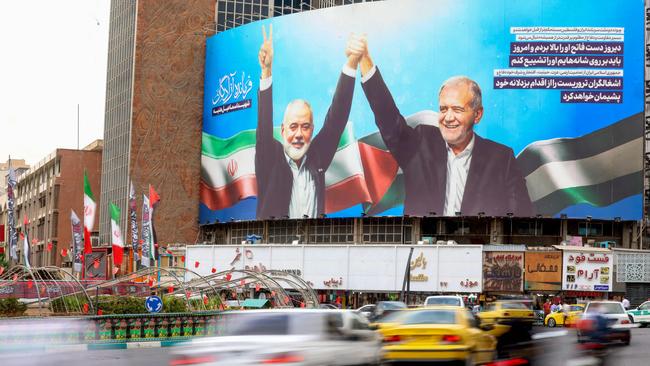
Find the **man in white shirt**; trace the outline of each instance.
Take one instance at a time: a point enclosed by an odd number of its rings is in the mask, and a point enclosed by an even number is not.
[[[628,299],[624,297],[622,301],[622,304],[627,311],[630,307],[630,303]]]
[[[262,28],[264,40],[258,54],[258,59],[261,69],[261,77],[258,96],[258,126],[256,132],[255,170],[258,190],[256,218],[261,219],[291,217],[289,218],[317,217],[325,212],[325,173],[333,158],[350,113],[355,81],[356,72],[360,59],[365,51],[365,43],[353,38],[349,39],[345,53],[347,61],[342,70],[331,104],[320,132],[314,137],[313,113],[309,103],[301,99],[292,100],[286,108],[281,126],[282,142],[277,141],[273,135],[272,67],[273,58],[272,27],[270,27],[268,38],[264,27]]]

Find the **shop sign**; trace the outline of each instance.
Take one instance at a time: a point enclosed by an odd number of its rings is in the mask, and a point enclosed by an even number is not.
[[[562,286],[562,252],[558,251],[547,252],[535,251],[527,251],[525,254],[524,286],[525,290],[547,290],[554,291],[561,290]]]
[[[612,271],[612,254],[599,252],[564,251],[563,256],[563,290],[588,291],[611,291],[612,281],[611,275]]]
[[[491,252],[487,251],[483,253],[484,257],[483,264],[483,291],[523,292],[523,276],[524,252]]]

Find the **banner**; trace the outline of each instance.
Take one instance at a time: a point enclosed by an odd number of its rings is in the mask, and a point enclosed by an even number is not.
[[[523,276],[524,252],[511,252],[499,251],[491,252],[485,251],[483,254],[483,291],[506,292],[523,292]]]
[[[142,253],[141,264],[148,267],[152,265],[151,262],[152,254],[151,250],[153,238],[151,234],[151,226],[150,207],[149,198],[145,195],[143,195],[142,218],[142,229],[141,233]]]
[[[16,187],[16,179],[15,172],[10,165],[8,175],[7,196],[7,200],[8,214],[7,223],[9,231],[9,240],[10,257],[14,262],[18,262],[17,249],[17,243],[18,239],[17,232],[15,226],[15,196],[14,192]]]
[[[544,251],[542,252],[529,251],[525,252],[524,290],[536,290],[559,291],[562,287],[562,252],[558,251]]]
[[[70,216],[72,232],[73,244],[73,272],[81,272],[82,268],[82,264],[83,246],[82,242],[83,236],[83,228],[80,220],[76,213],[71,209],[71,216]]]
[[[443,0],[430,4],[412,0],[362,3],[307,12],[254,22],[211,36],[207,42],[201,159],[200,224],[238,220],[277,218],[387,216],[474,216],[478,215],[534,217],[540,215],[632,220],[641,219],[643,182],[644,40],[644,1],[577,0],[569,2],[485,0]],[[358,54],[346,53],[350,44],[364,50]]]
[[[132,182],[130,183],[129,204],[129,213],[131,233],[131,237],[132,245],[134,256],[135,261],[138,261],[139,246],[138,237],[138,226],[137,222],[136,201],[135,190]]]

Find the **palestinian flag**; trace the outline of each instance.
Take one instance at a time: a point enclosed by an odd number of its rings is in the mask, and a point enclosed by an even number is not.
[[[538,213],[545,215],[556,215],[569,206],[584,203],[597,207],[608,206],[627,197],[643,193],[643,114],[639,113],[583,136],[575,138],[560,138],[535,142],[526,147],[517,157],[517,162],[526,178],[529,193]]]
[[[91,233],[93,230],[95,218],[96,207],[96,203],[94,198],[86,171],[84,171],[84,254],[92,253]]]
[[[119,225],[121,212],[118,206],[117,206],[111,202],[109,208],[111,219],[111,234],[112,240],[113,258],[114,266],[119,268],[122,264],[124,247],[124,243],[121,231]]]
[[[156,206],[160,200],[160,197],[151,184],[149,186],[149,192],[150,214],[150,232],[151,242],[153,245],[150,249],[150,253],[153,258],[157,258],[157,251],[158,244],[157,237],[154,224],[154,213]]]

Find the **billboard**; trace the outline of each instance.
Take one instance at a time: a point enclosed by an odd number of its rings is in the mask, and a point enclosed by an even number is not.
[[[563,249],[563,274],[562,287],[564,290],[579,291],[591,291],[612,292],[613,263],[613,254],[608,250],[595,251],[586,249],[577,248],[575,250]]]
[[[525,254],[524,289],[527,290],[534,290],[557,291],[561,290],[562,280],[562,252],[558,251],[544,251],[540,252],[532,251],[527,251]]]
[[[442,0],[425,4],[411,0],[355,4],[275,18],[245,25],[211,36],[207,42],[200,186],[200,224],[222,221],[278,218],[384,216],[472,216],[482,213],[489,216],[555,216],[640,219],[642,207],[644,1],[615,2],[600,0],[552,1]]]
[[[523,292],[523,278],[524,252],[491,251],[485,251],[483,254],[483,291],[506,292]]]
[[[186,264],[187,268],[201,275],[208,276],[213,273],[231,269],[261,272],[268,270],[276,270],[292,273],[302,278],[315,289],[324,290],[343,290],[393,292],[402,290],[410,247],[401,245],[271,245],[257,244],[255,245],[198,245],[188,246],[186,250]],[[448,246],[428,245],[415,247],[411,258],[410,269],[410,290],[422,292],[465,293],[477,293],[482,291],[481,272],[482,245],[460,245]],[[187,274],[187,281],[194,275]]]

